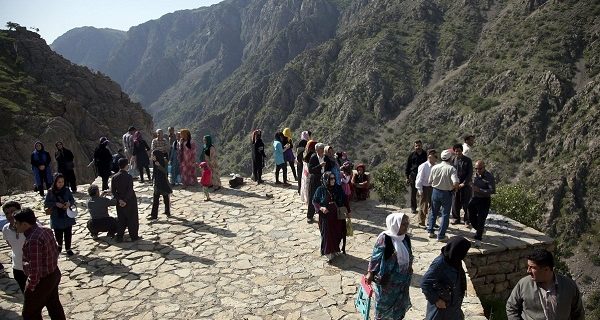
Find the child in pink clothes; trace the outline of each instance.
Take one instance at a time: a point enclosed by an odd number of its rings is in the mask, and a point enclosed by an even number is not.
[[[200,184],[202,185],[204,194],[205,194],[206,198],[204,201],[210,201],[209,192],[209,188],[212,184],[212,172],[209,167],[207,162],[201,162],[199,165],[202,171]]]

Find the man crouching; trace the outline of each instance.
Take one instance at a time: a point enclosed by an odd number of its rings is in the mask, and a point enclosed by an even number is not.
[[[91,218],[87,224],[87,228],[94,239],[97,239],[99,232],[107,232],[108,237],[113,238],[117,230],[117,219],[109,215],[108,211],[108,207],[117,205],[117,201],[115,198],[111,199],[104,197],[105,193],[100,194],[99,187],[93,183],[88,189],[88,193],[91,198],[88,200],[87,205]]]

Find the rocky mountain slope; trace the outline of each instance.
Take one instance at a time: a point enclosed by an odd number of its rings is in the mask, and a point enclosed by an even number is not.
[[[47,151],[54,155],[56,141],[60,140],[75,154],[77,180],[83,183],[93,178],[93,169],[87,167],[100,137],[107,136],[113,143],[110,148],[116,151],[120,138],[130,125],[135,125],[148,134],[153,126],[151,117],[137,103],[133,103],[114,81],[99,73],[93,73],[88,68],[75,65],[52,51],[38,34],[27,31],[22,27],[18,27],[16,31],[0,30],[0,147],[0,194],[5,194],[14,190],[31,190],[33,183],[30,161],[30,155],[33,150],[33,143],[38,140],[44,143]]]
[[[276,128],[290,127],[296,132],[311,128],[317,139],[326,141],[375,167],[386,163],[401,166],[414,139],[422,138],[429,147],[446,148],[467,132],[478,136],[477,155],[486,159],[502,183],[523,183],[547,204],[539,225],[558,239],[561,253],[569,259],[572,273],[587,292],[598,285],[600,244],[597,234],[599,213],[598,191],[599,163],[595,156],[598,152],[598,116],[600,85],[600,2],[591,0],[535,1],[509,0],[465,1],[433,0],[402,1],[394,0],[260,0],[244,1],[229,0],[211,7],[173,13],[133,28],[127,32],[126,39],[107,55],[103,71],[123,85],[124,89],[154,114],[159,125],[190,126],[197,135],[210,133],[216,136],[222,154],[225,171],[247,171],[249,167],[248,136],[252,128],[263,127],[268,141]]]
[[[77,64],[88,66],[94,70],[103,70],[106,62],[106,58],[114,48],[122,43],[126,37],[125,31],[105,28],[100,29],[92,27],[82,27],[70,30],[52,43],[51,48],[62,53],[64,56],[68,56],[69,60]],[[60,50],[55,49],[60,47]]]

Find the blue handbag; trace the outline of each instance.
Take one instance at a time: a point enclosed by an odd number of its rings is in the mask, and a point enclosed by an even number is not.
[[[371,305],[371,299],[373,294],[373,290],[370,284],[368,284],[364,275],[361,278],[361,280],[355,302],[355,306],[358,311],[362,316],[363,320],[369,320],[369,316]]]

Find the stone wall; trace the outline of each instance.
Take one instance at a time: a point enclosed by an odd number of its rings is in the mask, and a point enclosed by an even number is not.
[[[497,215],[490,215],[488,221],[489,227],[483,242],[480,246],[471,249],[465,261],[467,271],[477,295],[481,298],[490,296],[507,298],[515,285],[521,278],[527,275],[527,257],[534,249],[543,248],[553,251],[553,239],[534,229],[525,226],[511,219]]]

